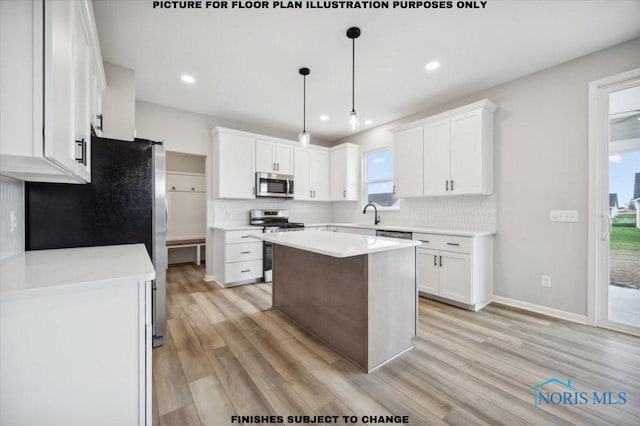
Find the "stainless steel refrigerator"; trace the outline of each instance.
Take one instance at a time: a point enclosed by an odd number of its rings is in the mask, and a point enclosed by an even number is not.
[[[152,300],[154,347],[162,345],[166,327],[166,280],[167,258],[166,244],[167,224],[166,179],[166,153],[162,143],[140,139],[126,141],[94,137],[91,146],[91,183],[85,185],[27,182],[25,186],[26,228],[25,249],[33,250],[139,243],[144,243],[156,269],[156,279],[153,284]]]

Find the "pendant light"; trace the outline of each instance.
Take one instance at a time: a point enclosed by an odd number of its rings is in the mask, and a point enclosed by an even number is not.
[[[300,145],[304,147],[308,146],[310,142],[310,134],[306,132],[306,76],[310,74],[310,69],[305,67],[299,69],[299,74],[303,76],[303,128],[302,132],[298,136]]]
[[[354,133],[358,132],[360,124],[359,118],[355,110],[355,39],[359,37],[362,31],[357,27],[352,27],[348,29],[346,34],[348,38],[352,40],[352,109],[349,115],[349,124],[351,132]]]

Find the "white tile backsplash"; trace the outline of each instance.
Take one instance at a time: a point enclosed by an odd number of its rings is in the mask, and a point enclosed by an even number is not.
[[[278,199],[274,198],[264,198],[252,200],[210,200],[209,205],[213,211],[213,215],[210,219],[214,225],[223,226],[248,225],[249,221],[249,210],[254,209],[287,209],[289,212],[289,220],[293,222],[314,223],[326,223],[332,221],[332,207],[330,202],[310,202]]]
[[[4,259],[24,251],[25,243],[25,228],[24,215],[25,211],[24,182],[12,179],[4,176],[0,176],[0,260]],[[11,211],[15,214],[16,228],[12,233],[11,228]]]
[[[399,211],[380,211],[382,225],[427,227],[479,231],[496,231],[496,195],[490,196],[478,196],[407,199],[401,200],[401,207]],[[248,225],[250,209],[289,209],[290,221],[309,223],[357,223],[366,224],[373,223],[373,209],[369,210],[366,215],[362,214],[362,202],[309,202],[265,198],[253,200],[211,200],[209,204],[213,213],[209,223],[220,226]]]
[[[496,231],[496,195],[489,196],[471,196],[407,199],[400,200],[400,211],[381,211],[379,214],[381,218],[381,225],[409,226],[480,231]],[[373,224],[373,209],[369,208],[366,214],[362,214],[362,204],[358,202],[333,202],[332,217],[334,223],[350,223]]]

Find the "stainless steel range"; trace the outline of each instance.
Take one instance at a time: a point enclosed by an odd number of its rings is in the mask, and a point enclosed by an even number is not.
[[[297,231],[303,231],[305,227],[303,223],[289,222],[289,215],[288,210],[266,210],[254,209],[250,211],[250,224],[263,227],[263,233]],[[263,249],[263,276],[264,282],[272,282],[272,256],[273,250],[271,242],[265,242]]]

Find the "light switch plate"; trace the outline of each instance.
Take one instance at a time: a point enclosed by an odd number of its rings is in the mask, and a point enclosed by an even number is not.
[[[578,222],[578,210],[550,210],[550,221],[555,222]]]

